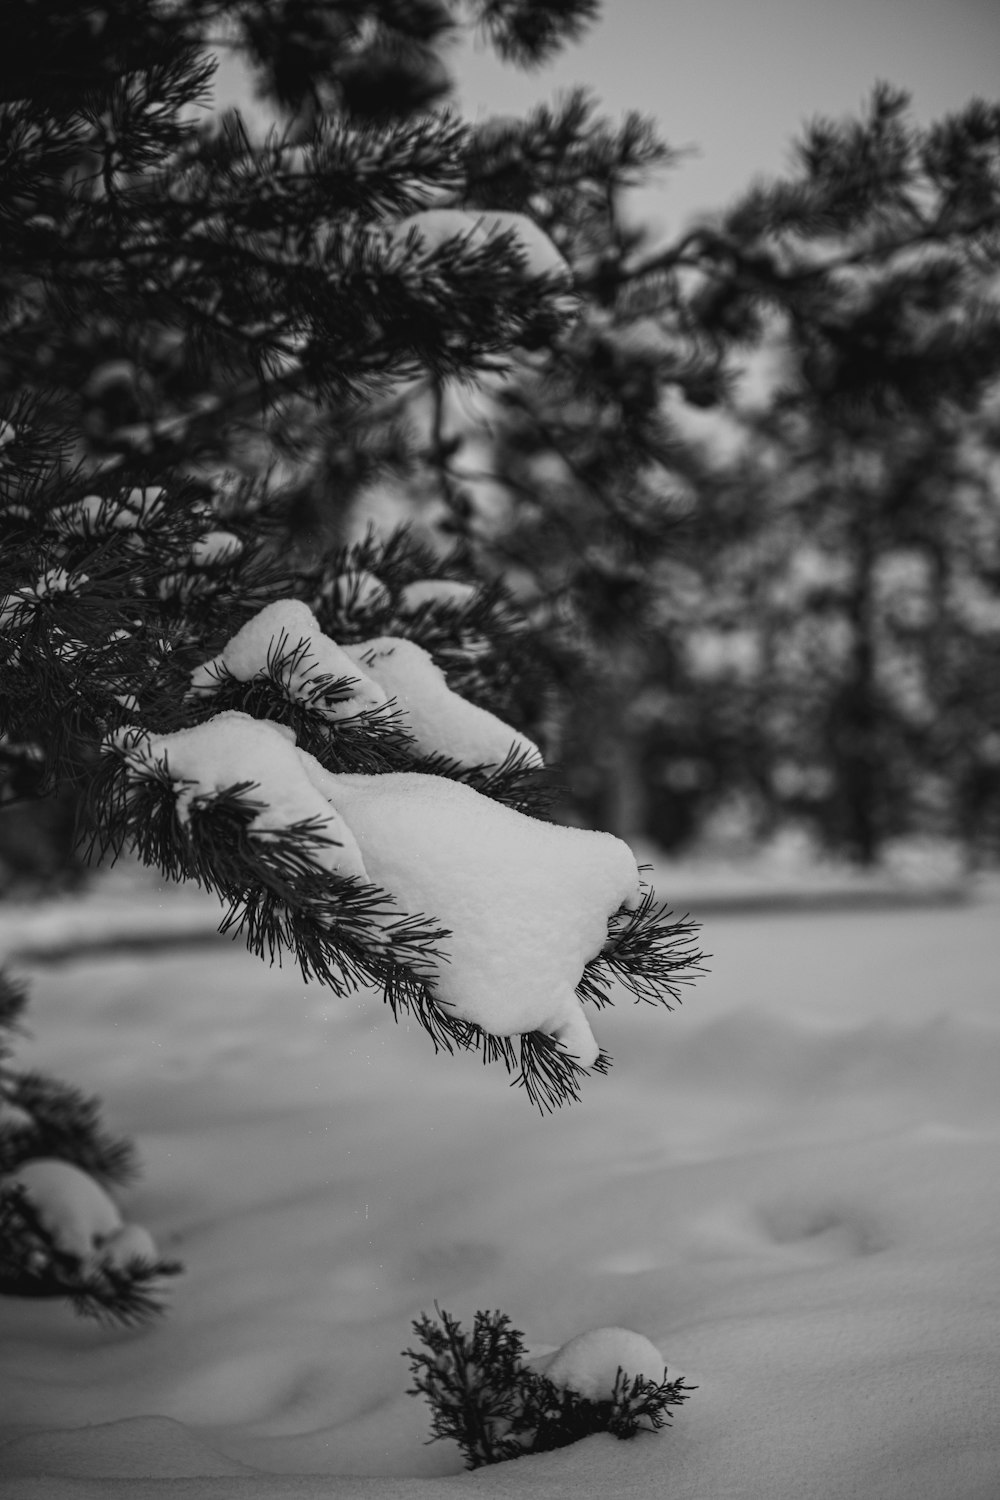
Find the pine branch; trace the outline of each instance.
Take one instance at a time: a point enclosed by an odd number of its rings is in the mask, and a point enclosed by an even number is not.
[[[120,1265],[106,1259],[86,1266],[75,1256],[59,1249],[43,1224],[26,1191],[19,1184],[5,1185],[0,1181],[0,1295],[45,1298],[61,1297],[79,1314],[113,1326],[135,1327],[165,1312],[163,1281],[182,1272],[182,1263],[162,1258],[151,1262],[136,1255]]]
[[[70,1162],[101,1182],[125,1184],[139,1174],[138,1158],[132,1143],[103,1127],[100,1102],[96,1097],[37,1071],[12,1069],[7,1061],[13,1049],[6,1034],[24,1030],[22,1018],[27,1006],[27,988],[0,969],[0,1164],[0,1177],[12,1172],[29,1159],[54,1158]]]
[[[675,921],[667,902],[659,903],[652,888],[646,887],[638,906],[632,911],[622,910],[609,925],[609,939],[601,953],[587,964],[577,991],[580,998],[600,1006],[611,1003],[611,991],[616,982],[632,993],[636,1000],[672,1009],[671,1001],[681,1003],[683,988],[694,983],[704,971],[704,955],[695,944],[700,925],[686,916]]]
[[[29,1159],[54,1158],[70,1162],[101,1182],[124,1184],[138,1176],[139,1164],[133,1143],[106,1130],[100,1122],[101,1104],[97,1098],[36,1071],[15,1071],[0,1067],[0,1101],[27,1117],[23,1124],[9,1125],[0,1120],[0,1175],[13,1171]]]
[[[361,542],[339,550],[310,577],[310,604],[324,632],[342,644],[354,644],[385,633],[412,640],[429,652],[455,692],[501,717],[509,718],[513,684],[531,674],[531,640],[522,612],[500,580],[485,581],[461,544],[442,556],[413,538],[410,528],[403,525],[379,539],[372,530]],[[470,587],[470,595],[458,601],[431,598],[414,606],[404,603],[409,586],[429,582]]]
[[[181,1261],[160,1259],[150,1263],[135,1257],[121,1266],[104,1263],[95,1270],[74,1281],[59,1279],[58,1293],[68,1297],[77,1314],[113,1326],[138,1327],[166,1313],[163,1280],[183,1273],[185,1265]]]
[[[529,816],[545,819],[549,815],[556,791],[554,774],[539,766],[533,756],[513,746],[499,765],[467,766],[445,755],[428,756],[414,759],[405,769],[417,773],[437,775],[469,785],[480,794],[491,798]]]
[[[539,1031],[534,1031],[520,1036],[519,1072],[515,1080],[516,1086],[523,1087],[529,1099],[544,1114],[568,1103],[580,1101],[580,1083],[589,1072],[560,1047],[555,1039]],[[605,1074],[610,1066],[610,1058],[602,1052],[591,1070]]]
[[[524,68],[540,67],[568,43],[577,41],[596,20],[600,10],[599,0],[473,0],[472,8],[478,24],[502,59]]]
[[[338,706],[349,702],[359,679],[357,675],[338,677],[328,673],[314,673],[309,676],[307,696],[288,687],[312,652],[308,640],[291,645],[284,631],[269,649],[264,671],[248,681],[238,680],[221,664],[212,667],[213,688],[199,688],[197,697],[188,694],[185,717],[203,719],[228,710],[242,711],[258,719],[284,724],[294,731],[298,748],[316,757],[330,772],[373,774],[413,768],[418,757],[411,736],[403,727],[401,713],[390,704],[358,708],[356,712],[341,715]]]
[[[509,1036],[500,1036],[486,1031],[476,1023],[455,1017],[445,1003],[438,1000],[425,984],[414,985],[408,976],[397,970],[397,975],[383,978],[384,995],[396,1018],[401,1012],[411,1015],[431,1037],[435,1050],[452,1055],[456,1050],[479,1051],[484,1064],[500,1063],[513,1078],[511,1086],[523,1088],[531,1103],[543,1114],[580,1100],[580,1084],[590,1071],[606,1075],[611,1060],[603,1051],[591,1069],[585,1069],[550,1036],[538,1031]]]
[[[119,850],[127,843],[145,863],[155,866],[171,879],[191,880],[231,902],[224,930],[245,930],[253,950],[273,956],[292,951],[302,970],[340,988],[336,978],[343,954],[354,972],[370,958],[377,965],[391,960],[421,975],[446,932],[418,915],[399,913],[390,895],[353,877],[339,877],[318,863],[318,857],[337,842],[312,818],[283,828],[251,829],[252,823],[266,805],[253,799],[254,784],[245,782],[193,800],[185,824],[178,825],[175,800],[184,783],[176,783],[163,761],[134,760],[128,742],[108,748],[94,792],[97,825],[106,841],[97,848]]]

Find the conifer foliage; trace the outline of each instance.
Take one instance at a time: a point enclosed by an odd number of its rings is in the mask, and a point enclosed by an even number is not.
[[[407,1351],[414,1382],[409,1394],[426,1396],[432,1408],[432,1440],[454,1440],[470,1469],[563,1447],[601,1431],[625,1441],[641,1431],[657,1431],[670,1422],[670,1409],[683,1403],[695,1388],[681,1379],[657,1380],[643,1373],[627,1373],[619,1364],[609,1388],[583,1394],[570,1383],[556,1383],[528,1361],[522,1335],[502,1312],[477,1311],[471,1333],[440,1307],[437,1319],[423,1315],[412,1324],[423,1349]],[[633,1334],[628,1342],[646,1343]],[[624,1330],[598,1330],[620,1335]]]
[[[997,393],[1000,376],[1000,105],[976,98],[930,125],[920,123],[904,89],[878,83],[860,114],[811,122],[798,133],[786,174],[752,183],[731,205],[650,247],[624,218],[620,191],[571,193],[555,166],[544,186],[586,302],[578,322],[543,365],[520,364],[498,394],[488,478],[507,501],[482,543],[530,576],[549,627],[542,642],[564,680],[561,754],[574,803],[584,816],[627,836],[640,829],[676,849],[739,799],[764,834],[785,818],[810,825],[829,848],[872,862],[891,838],[930,832],[995,850],[1000,802],[997,693]],[[530,194],[540,165],[512,122],[498,137],[498,164],[483,191]],[[562,123],[571,139],[581,120],[567,111]],[[461,454],[450,465],[453,487],[461,480]]]
[[[108,1131],[101,1121],[100,1102],[75,1088],[37,1072],[18,1069],[11,1062],[13,1035],[20,1029],[27,1000],[25,989],[0,969],[0,1293],[68,1299],[78,1312],[111,1322],[128,1324],[142,1321],[162,1310],[165,1280],[181,1271],[180,1264],[159,1255],[150,1236],[141,1226],[124,1223],[110,1192],[127,1186],[139,1172],[132,1143]]]
[[[517,714],[517,664],[528,659],[524,624],[503,588],[476,575],[466,546],[445,557],[399,532],[344,548],[301,544],[278,465],[295,466],[294,444],[337,422],[355,431],[369,402],[418,382],[481,377],[570,327],[578,304],[567,265],[547,234],[522,213],[483,213],[467,191],[476,139],[447,111],[430,112],[437,49],[455,17],[439,4],[266,5],[252,0],[138,0],[127,8],[17,0],[0,96],[0,304],[5,349],[0,374],[0,687],[8,789],[77,787],[93,855],[131,850],[172,878],[196,880],[227,904],[223,925],[268,959],[290,952],[304,973],[338,989],[364,981],[380,988],[394,1012],[414,1014],[440,1048],[474,1047],[503,1062],[543,1110],[576,1097],[583,1072],[608,1067],[581,1007],[610,1000],[614,984],[668,1005],[698,970],[692,930],[645,892],[630,853],[614,839],[544,822],[547,780],[538,746],[505,720]],[[286,111],[284,125],[254,141],[237,115],[203,124],[197,112],[212,76],[203,46],[221,30],[252,58],[263,93]],[[585,22],[594,7],[487,5],[465,9],[505,53],[530,64]],[[522,893],[535,936],[509,940],[501,891],[515,888],[526,863],[551,881]],[[458,887],[488,890],[469,910]],[[404,71],[412,89],[387,88]]]

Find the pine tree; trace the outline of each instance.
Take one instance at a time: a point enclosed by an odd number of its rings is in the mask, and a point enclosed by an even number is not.
[[[730,470],[706,497],[705,547],[713,583],[691,615],[690,642],[713,667],[697,683],[702,748],[716,744],[715,783],[749,790],[772,815],[805,818],[828,846],[871,864],[891,837],[928,832],[995,849],[1000,721],[995,690],[1000,518],[995,476],[997,391],[1000,380],[1000,107],[977,101],[925,129],[912,122],[906,93],[881,84],[860,120],[814,122],[798,141],[795,170],[784,179],[752,188],[715,223],[717,276],[698,293],[700,318],[723,333],[760,328],[779,374],[746,418],[748,438]]]
[[[907,129],[899,96],[879,90],[869,120],[808,132],[797,178],[751,190],[729,213],[658,245],[623,220],[622,192],[673,156],[646,120],[608,124],[579,93],[520,120],[467,126],[448,110],[444,45],[457,23],[478,25],[507,59],[531,67],[594,17],[591,0],[475,0],[449,7],[436,0],[135,0],[129,5],[13,0],[0,81],[0,753],[5,798],[63,797],[80,810],[83,847],[96,859],[129,850],[171,878],[193,878],[225,902],[224,926],[266,959],[290,952],[306,975],[339,990],[370,982],[446,1050],[470,1046],[503,1063],[542,1110],[576,1097],[585,1072],[608,1067],[583,1012],[624,985],[638,999],[669,1005],[699,970],[693,927],[657,901],[619,841],[547,821],[554,786],[537,744],[563,755],[600,728],[604,788],[588,799],[619,833],[644,823],[636,797],[656,753],[654,701],[664,674],[688,718],[686,754],[701,733],[736,748],[740,730],[700,711],[702,684],[685,659],[685,620],[706,597],[679,546],[678,525],[716,481],[673,416],[678,402],[703,408],[728,402],[734,353],[780,331],[796,373],[792,396],[776,395],[772,428],[790,452],[790,428],[872,446],[928,412],[979,410],[996,376],[996,312],[983,291],[997,261],[997,112],[977,105],[923,135]],[[242,50],[276,116],[273,129],[256,137],[237,114],[203,119],[211,79],[208,42]],[[376,480],[389,480],[434,527],[349,540],[355,500]],[[721,757],[720,783],[742,773],[739,753]],[[503,925],[512,915],[534,936],[511,944]],[[588,672],[597,680],[582,712],[571,707]]]
[[[110,1192],[127,1186],[139,1171],[133,1144],[107,1130],[101,1121],[99,1100],[38,1072],[18,1069],[11,1064],[13,1036],[22,1029],[27,997],[25,989],[0,969],[0,1294],[65,1298],[82,1314],[124,1324],[139,1322],[162,1310],[165,1280],[181,1271],[181,1264],[159,1256],[150,1236],[141,1226],[124,1224]]]
[[[483,206],[475,194],[484,140],[432,104],[442,93],[436,49],[451,20],[437,3],[346,5],[138,0],[127,8],[17,0],[0,92],[0,404],[0,695],[7,794],[74,792],[91,858],[131,852],[169,877],[195,880],[226,903],[223,925],[268,960],[290,952],[305,975],[340,991],[367,982],[425,1027],[437,1048],[471,1047],[503,1063],[542,1110],[576,1098],[585,1073],[608,1068],[582,1007],[609,1003],[617,986],[667,1008],[699,970],[693,927],[658,902],[617,839],[547,822],[548,777],[534,741],[515,727],[533,654],[525,619],[501,582],[478,575],[467,536],[444,552],[401,530],[344,546],[315,496],[338,450],[347,469],[388,463],[395,412],[427,397],[438,412],[448,383],[481,379],[568,336],[580,302],[566,260],[534,217]],[[257,61],[264,89],[286,114],[265,140],[253,140],[238,116],[200,124],[195,110],[211,79],[202,49],[209,29],[224,26]],[[594,6],[483,3],[469,8],[503,53],[530,64],[579,27]],[[25,1246],[44,1229],[16,1181],[4,1200]],[[643,135],[598,138],[597,155],[642,159]],[[125,1283],[114,1288],[123,1317],[130,1307]],[[484,891],[469,915],[466,887]]]
[[[998,262],[1000,123],[997,107],[978,100],[925,129],[912,122],[905,93],[880,84],[860,118],[815,122],[802,131],[788,175],[754,184],[729,208],[656,245],[621,224],[620,178],[602,177],[590,196],[576,194],[564,251],[588,294],[573,333],[537,368],[519,367],[497,396],[490,449],[477,463],[491,481],[493,515],[478,522],[482,548],[531,577],[530,593],[547,622],[546,650],[564,685],[556,715],[571,794],[577,806],[627,835],[640,828],[671,848],[695,837],[713,811],[738,796],[754,809],[760,833],[789,816],[808,820],[828,846],[869,862],[890,836],[929,830],[989,844],[998,806],[995,600],[997,583],[996,408],[1000,331],[995,288]],[[518,162],[528,154],[510,125],[506,149]],[[691,408],[714,409],[714,418],[689,421]],[[696,431],[726,438],[712,450]]]

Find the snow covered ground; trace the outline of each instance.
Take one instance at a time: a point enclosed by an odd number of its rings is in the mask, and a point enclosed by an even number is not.
[[[705,907],[712,972],[673,1015],[625,1003],[601,1015],[601,1039],[616,1061],[609,1079],[592,1078],[582,1103],[545,1119],[478,1059],[436,1057],[420,1028],[398,1026],[371,996],[338,1001],[289,970],[271,970],[225,941],[86,954],[58,964],[21,963],[32,983],[31,1036],[17,1057],[102,1094],[111,1123],[137,1136],[147,1172],[123,1207],[189,1268],[174,1289],[171,1316],[145,1332],[106,1332],[54,1304],[0,1299],[0,1488],[7,1500],[402,1500],[489,1495],[628,1500],[995,1500],[1000,1491],[1000,1200],[996,1187],[1000,1126],[1000,899],[988,889],[966,904],[741,913]],[[504,1308],[539,1353],[596,1324],[622,1324],[648,1336],[697,1391],[666,1432],[621,1445],[609,1437],[470,1474],[446,1444],[426,1445],[428,1409],[405,1392],[412,1318],[436,1302],[468,1324],[476,1308]],[[149,926],[150,894],[134,904],[113,884],[98,903],[35,916],[35,948],[60,949],[60,933],[94,938],[113,910],[125,935]],[[207,925],[200,902],[172,893],[155,908],[176,932],[197,936]],[[29,925],[12,912],[0,920],[0,947],[31,949]]]

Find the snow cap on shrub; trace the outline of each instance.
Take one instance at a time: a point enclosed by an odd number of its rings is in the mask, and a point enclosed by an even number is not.
[[[657,1348],[644,1336],[625,1328],[610,1326],[587,1331],[571,1339],[553,1354],[541,1371],[554,1384],[592,1400],[612,1400],[619,1368],[630,1378],[639,1375],[658,1384],[664,1380],[666,1363]]]

